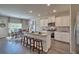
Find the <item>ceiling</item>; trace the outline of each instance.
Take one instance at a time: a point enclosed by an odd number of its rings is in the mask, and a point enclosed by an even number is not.
[[[42,17],[49,16],[53,15],[53,10],[56,10],[56,13],[61,12],[68,11],[69,9],[69,5],[67,4],[52,4],[49,6],[46,5],[48,4],[0,4],[0,15],[4,15],[7,16],[20,18],[29,19],[39,18]],[[29,13],[29,11],[31,11],[32,9],[32,13]],[[40,14],[40,16],[37,15]]]

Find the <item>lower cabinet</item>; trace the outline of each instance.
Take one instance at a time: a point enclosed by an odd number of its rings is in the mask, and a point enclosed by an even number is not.
[[[66,32],[55,32],[55,40],[57,40],[65,42],[69,42],[70,40],[70,33]]]

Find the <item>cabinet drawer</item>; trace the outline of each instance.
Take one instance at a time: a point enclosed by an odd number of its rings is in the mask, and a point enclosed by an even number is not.
[[[62,32],[55,32],[55,39],[61,41],[65,42],[69,42],[70,40],[70,33]]]
[[[55,40],[61,40],[61,33],[59,32],[55,32]]]
[[[65,32],[61,33],[62,38],[61,36],[62,40],[62,41],[69,42],[70,40],[70,34]]]

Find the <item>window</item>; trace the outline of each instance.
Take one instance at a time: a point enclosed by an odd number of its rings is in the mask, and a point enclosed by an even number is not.
[[[8,24],[9,32],[9,33],[14,32],[16,32],[20,29],[22,29],[22,24],[20,23],[10,23]]]

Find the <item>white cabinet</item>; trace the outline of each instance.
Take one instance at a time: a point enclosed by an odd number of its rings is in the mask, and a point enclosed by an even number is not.
[[[62,41],[67,42],[71,41],[70,40],[70,33],[64,32],[62,32],[61,35]]]
[[[48,26],[48,20],[46,19],[42,19],[44,20],[40,20],[40,26]]]
[[[51,17],[48,18],[48,23],[55,22],[55,16],[53,16]]]
[[[65,42],[69,42],[70,40],[70,33],[66,32],[55,32],[55,40],[57,40]]]
[[[48,27],[48,23],[55,22],[55,16],[52,16],[45,19],[41,19],[37,21],[41,21],[39,22],[40,24],[39,23],[40,29],[43,29],[43,27]]]
[[[69,16],[63,16],[62,19],[61,23],[62,21],[62,26],[70,26],[70,20]]]
[[[41,31],[46,27],[48,26],[48,20],[46,19],[41,19],[39,23],[41,24],[39,24],[40,30]]]
[[[40,20],[40,26],[43,26],[44,25],[43,20]]]
[[[55,20],[56,26],[62,26],[62,18],[60,17],[56,17],[56,22]]]
[[[48,23],[55,22],[55,16],[51,16],[51,17],[46,18],[48,19],[40,19],[40,25],[43,26],[48,26]]]
[[[55,32],[55,40],[57,40],[61,41],[61,33],[59,32]]]
[[[61,17],[56,17],[56,26],[70,26],[70,20],[69,16],[59,16]]]
[[[48,26],[48,21],[47,18],[44,22],[44,26]]]

